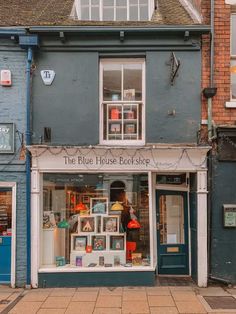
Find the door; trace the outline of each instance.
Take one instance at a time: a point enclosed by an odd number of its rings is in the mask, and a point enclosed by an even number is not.
[[[156,203],[157,225],[157,240],[158,274],[189,275],[189,263],[188,240],[188,219],[187,196],[187,192],[157,190],[156,195],[157,205]]]
[[[0,283],[9,283],[11,280],[11,238],[12,218],[12,188],[6,188],[0,187]]]

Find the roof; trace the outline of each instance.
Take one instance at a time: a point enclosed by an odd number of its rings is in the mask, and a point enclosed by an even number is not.
[[[73,20],[70,16],[74,0],[0,0],[0,27],[19,26],[29,27],[32,26],[78,26],[82,25],[84,26],[88,25],[97,26],[131,26],[168,25],[191,25],[196,24],[184,7],[180,4],[179,0],[159,0],[151,21],[134,22],[130,21],[122,22],[105,22],[85,21]]]

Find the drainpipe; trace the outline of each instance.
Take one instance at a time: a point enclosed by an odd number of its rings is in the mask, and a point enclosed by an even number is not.
[[[26,136],[26,146],[29,146],[31,143],[31,108],[30,104],[31,90],[31,68],[33,56],[33,48],[38,47],[38,35],[24,35],[19,37],[19,43],[20,47],[27,50],[27,55],[26,78]],[[27,235],[27,268],[26,283],[26,287],[31,288],[31,159],[30,152],[26,149],[26,213]]]
[[[29,150],[27,148],[26,153],[26,199],[27,221],[27,276],[26,280],[27,286],[31,284],[31,228],[31,192],[31,158]],[[31,144],[31,134],[30,130],[31,120],[30,99],[31,91],[31,69],[33,54],[32,48],[28,46],[27,57],[26,80],[26,144],[27,146]]]

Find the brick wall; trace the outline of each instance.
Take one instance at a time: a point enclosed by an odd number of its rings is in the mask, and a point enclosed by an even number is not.
[[[26,53],[19,48],[13,45],[11,41],[1,40],[0,49],[0,69],[11,69],[13,85],[10,87],[4,87],[0,86],[0,123],[14,123],[16,131],[15,136],[15,154],[0,154],[0,182],[17,182],[16,211],[16,286],[24,286],[26,282],[26,267],[27,269],[26,259],[26,186],[25,160],[20,160],[22,136],[25,132],[26,118],[26,108],[25,104],[26,100],[25,94],[26,88],[25,84],[26,80],[26,76],[25,72],[26,66]]]

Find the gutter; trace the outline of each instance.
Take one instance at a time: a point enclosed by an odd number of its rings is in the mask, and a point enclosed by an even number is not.
[[[205,34],[210,32],[211,28],[209,25],[188,25],[184,26],[172,25],[165,26],[167,25],[156,26],[148,25],[144,27],[136,26],[138,27],[130,27],[124,26],[126,27],[116,26],[102,26],[96,25],[98,26],[32,26],[26,29],[31,33],[49,33],[47,32],[54,33],[60,32],[73,33],[108,33],[121,32],[121,31],[129,33],[164,33],[168,32],[173,33],[179,33],[187,31],[195,33]]]

